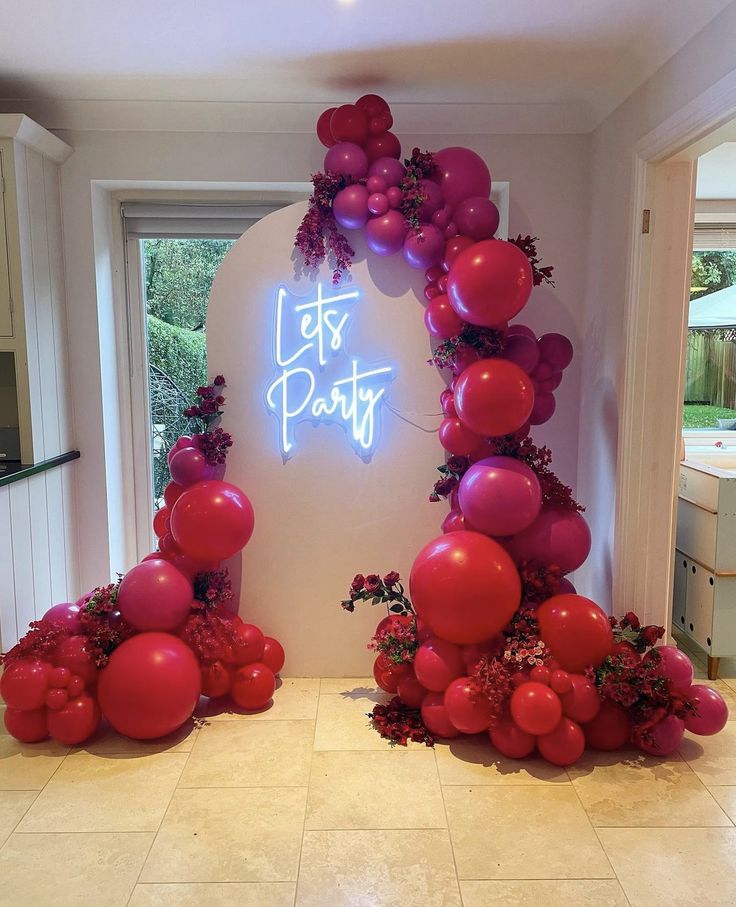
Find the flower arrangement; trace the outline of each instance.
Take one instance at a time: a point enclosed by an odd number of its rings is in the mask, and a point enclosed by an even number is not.
[[[404,593],[404,588],[400,581],[400,575],[395,571],[391,571],[382,578],[377,574],[357,574],[352,581],[348,599],[341,601],[342,609],[351,612],[355,611],[355,602],[370,600],[372,605],[382,603],[387,605],[388,614],[400,615],[413,614],[411,603]]]
[[[419,148],[414,147],[410,159],[405,160],[405,173],[400,185],[402,196],[399,209],[412,229],[419,231],[421,227],[420,210],[427,197],[420,185],[420,180],[429,178],[435,168],[433,156],[430,152],[421,152]]]
[[[533,279],[534,286],[539,286],[543,281],[552,287],[556,286],[551,276],[555,266],[539,267],[541,259],[538,254],[536,244],[540,238],[527,235],[523,238],[520,233],[515,239],[509,237],[509,242],[521,249],[529,260],[532,267]]]
[[[395,744],[406,746],[409,741],[424,744],[429,747],[434,747],[435,740],[422,721],[420,711],[406,706],[397,695],[386,704],[377,704],[368,716],[375,728],[381,736]]]
[[[212,609],[225,605],[233,598],[232,586],[228,569],[224,568],[217,570],[213,570],[197,574],[194,579],[194,600],[193,607],[201,606],[205,608]]]
[[[383,654],[387,661],[394,665],[409,665],[413,662],[419,643],[416,620],[406,615],[393,615],[380,623],[368,646],[368,648]]]
[[[445,464],[437,467],[437,471],[441,474],[441,478],[435,482],[433,489],[429,497],[429,502],[438,502],[441,498],[447,498],[456,490],[462,477],[470,466],[470,461],[467,457],[459,456],[450,456]]]
[[[483,358],[498,356],[503,352],[503,333],[493,328],[480,327],[465,323],[459,334],[437,345],[428,363],[439,369],[456,369],[459,355],[468,350],[474,350]]]
[[[110,655],[119,645],[134,634],[134,630],[121,616],[117,608],[117,596],[122,575],[119,575],[116,583],[94,589],[91,595],[79,612],[80,623],[84,634],[88,637],[92,655],[98,668],[102,668],[108,663]]]

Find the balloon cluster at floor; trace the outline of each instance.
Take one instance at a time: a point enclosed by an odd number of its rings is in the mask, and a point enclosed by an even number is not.
[[[324,111],[317,124],[318,137],[327,148],[323,172],[313,176],[314,194],[295,241],[309,267],[331,260],[338,283],[351,265],[350,231],[362,230],[369,249],[379,256],[402,255],[407,265],[425,271],[424,320],[432,343],[433,361],[447,381],[439,400],[444,416],[437,435],[446,456],[429,500],[447,499],[451,505],[440,534],[422,549],[413,563],[407,596],[397,573],[357,575],[342,606],[352,612],[360,601],[387,608],[370,645],[378,654],[373,671],[378,685],[397,698],[376,708],[373,721],[381,733],[400,743],[487,733],[494,748],[506,758],[527,758],[535,751],[552,764],[570,765],[589,747],[607,751],[633,744],[650,754],[667,755],[677,748],[686,729],[704,736],[718,732],[729,717],[720,693],[696,682],[688,656],[661,642],[665,628],[643,625],[633,611],[612,619],[594,602],[578,594],[567,576],[586,562],[591,546],[590,531],[572,492],[552,471],[550,450],[533,444],[529,430],[550,420],[556,409],[555,393],[573,356],[573,343],[559,332],[537,337],[529,327],[514,321],[530,300],[534,287],[552,281],[552,268],[542,266],[535,237],[498,237],[500,214],[492,199],[492,178],[484,159],[467,147],[451,147],[432,153],[415,149],[403,161],[388,103],[368,94],[354,103]]]
[[[134,739],[150,740],[171,734],[192,718],[202,695],[247,710],[261,710],[270,704],[284,660],[284,648],[254,625],[246,623],[228,607],[233,595],[227,570],[220,563],[242,551],[254,529],[254,514],[247,496],[238,487],[222,481],[224,453],[232,440],[219,428],[211,428],[212,421],[221,414],[223,379],[199,391],[203,408],[194,408],[195,415],[204,417],[205,432],[180,438],[168,453],[171,479],[164,492],[165,503],[154,517],[154,530],[159,538],[158,550],[147,556],[116,583],[97,588],[75,602],[53,606],[4,657],[0,693],[6,704],[4,719],[8,733],[27,744],[50,738],[67,745],[81,744],[94,735],[104,717],[116,732]]]

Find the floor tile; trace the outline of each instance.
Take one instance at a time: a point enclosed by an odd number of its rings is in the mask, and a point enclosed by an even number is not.
[[[715,800],[733,822],[736,822],[736,786],[713,786],[708,789]]]
[[[618,882],[612,879],[600,880],[558,880],[493,881],[461,881],[460,885],[464,907],[488,907],[495,904],[505,907],[573,907],[627,907],[628,902]]]
[[[425,747],[424,751],[404,751],[400,754],[376,752],[315,752],[313,759],[307,807],[306,829],[355,829],[446,828],[446,819],[435,760],[432,752]]]
[[[207,882],[296,881],[306,799],[306,788],[277,788],[182,789],[176,791],[145,865],[140,882]]]
[[[388,696],[378,688],[373,677],[354,677],[350,678],[321,678],[320,695],[327,695],[332,694],[337,695],[362,694],[367,698],[371,698],[377,701],[381,701]]]
[[[177,753],[190,752],[198,735],[199,730],[191,720],[173,733],[157,740],[134,740],[119,734],[104,722],[96,734],[88,741],[78,747],[74,747],[72,751],[82,751],[99,755],[126,754],[143,754],[160,752]]]
[[[677,905],[733,905],[736,901],[736,829],[694,829],[672,828],[658,829],[656,833],[643,828],[606,828],[598,830],[601,841],[632,907],[673,907]]]
[[[309,831],[305,832],[295,907],[457,907],[461,905],[447,830],[387,831],[345,830],[341,831]]]
[[[22,904],[32,907],[124,907],[127,903],[152,840],[152,833],[93,834],[82,837],[77,834],[12,834],[0,851],[0,907],[17,907]]]
[[[0,847],[16,827],[37,796],[37,791],[0,791]]]
[[[209,721],[238,720],[313,720],[316,716],[320,682],[319,678],[283,678],[275,691],[271,705],[267,708],[256,712],[244,711],[230,701],[202,699],[195,713],[195,717]]]
[[[717,785],[736,785],[736,722],[728,722],[720,733],[709,737],[697,736],[687,732],[678,752],[686,761],[706,786]]]
[[[499,754],[491,745],[487,734],[459,738],[446,742],[439,742],[434,746],[441,783],[447,785],[497,784],[502,785],[568,783],[569,779],[564,769],[554,766],[538,757],[522,760],[507,759]]]
[[[383,700],[374,694],[373,699],[361,692],[349,695],[329,694],[320,696],[314,745],[314,750],[389,750],[393,748],[387,740],[383,739],[373,727],[368,716],[376,703]],[[408,748],[413,749],[424,745],[410,743]]]
[[[577,793],[594,826],[676,826],[689,827],[730,825],[730,820],[687,764],[675,755],[665,760],[633,751],[619,751],[611,753],[599,753],[586,751],[576,764],[567,769]]]
[[[294,907],[295,882],[252,883],[183,883],[159,884],[153,883],[137,885],[127,907],[198,907]]]
[[[49,740],[34,744],[23,744],[8,735],[2,735],[0,739],[0,790],[40,790],[48,781],[61,764],[70,748]]]
[[[314,721],[222,722],[203,727],[186,764],[179,787],[220,787],[297,786],[306,787],[308,783],[314,733]]]
[[[458,874],[460,879],[510,879],[611,878],[613,874],[593,829],[571,785],[543,786],[478,786],[474,787],[446,786],[443,790]]]
[[[85,753],[70,754],[40,794],[17,829],[24,832],[113,832],[156,831],[166,810],[187,758],[186,754],[152,754],[141,756],[101,756]]]

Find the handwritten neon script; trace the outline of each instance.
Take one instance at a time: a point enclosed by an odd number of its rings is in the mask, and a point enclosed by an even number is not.
[[[266,390],[266,403],[280,420],[280,448],[285,459],[294,452],[296,425],[303,421],[339,423],[344,427],[356,451],[365,459],[370,459],[377,441],[379,405],[393,376],[392,366],[366,365],[346,353],[344,346],[346,332],[360,293],[355,288],[324,297],[321,283],[316,285],[315,292],[308,297],[297,297],[281,286],[276,297],[274,356],[278,372]]]

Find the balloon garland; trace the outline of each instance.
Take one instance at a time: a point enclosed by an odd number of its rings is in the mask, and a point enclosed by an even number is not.
[[[228,571],[219,564],[244,548],[254,529],[254,513],[248,497],[237,487],[222,481],[226,456],[233,439],[217,425],[222,414],[224,378],[218,375],[211,385],[197,389],[198,401],[183,413],[203,431],[179,438],[167,455],[172,478],[164,492],[164,505],[155,514],[153,524],[159,547],[115,583],[93,590],[75,603],[55,604],[10,651],[4,654],[0,693],[6,704],[4,720],[8,733],[26,744],[51,738],[69,746],[82,743],[94,734],[104,716],[117,732],[134,739],[155,739],[174,732],[191,718],[201,695],[219,700],[228,695],[239,708],[260,710],[270,703],[285,656],[280,644],[226,608],[232,596]]]
[[[433,364],[449,377],[440,398],[444,418],[437,433],[446,456],[429,500],[451,502],[441,533],[418,553],[411,570],[409,599],[397,573],[356,575],[342,607],[351,612],[360,600],[387,606],[369,646],[378,652],[373,671],[377,684],[396,698],[373,709],[373,722],[380,734],[404,745],[409,739],[433,745],[435,739],[486,732],[494,749],[508,758],[525,759],[536,750],[549,762],[562,766],[574,763],[587,747],[612,751],[633,742],[645,752],[664,756],[676,750],[686,729],[697,734],[717,734],[729,716],[720,693],[693,681],[693,667],[686,655],[672,646],[656,646],[665,628],[643,625],[632,611],[618,621],[575,590],[566,576],[586,561],[592,540],[580,506],[551,469],[551,452],[532,443],[529,428],[547,422],[555,412],[555,392],[574,353],[569,338],[554,332],[538,338],[525,324],[508,324],[525,308],[534,287],[552,280],[552,267],[541,265],[533,236],[498,239],[499,213],[491,198],[491,175],[483,159],[469,148],[449,147],[432,154],[415,148],[403,164],[389,105],[377,95],[365,95],[358,101],[322,112],[316,133],[327,149],[323,172],[313,175],[314,194],[295,241],[308,268],[330,260],[335,284],[348,272],[354,252],[343,230],[363,230],[368,248],[380,257],[401,253],[408,266],[425,270],[425,324],[433,343]]]

